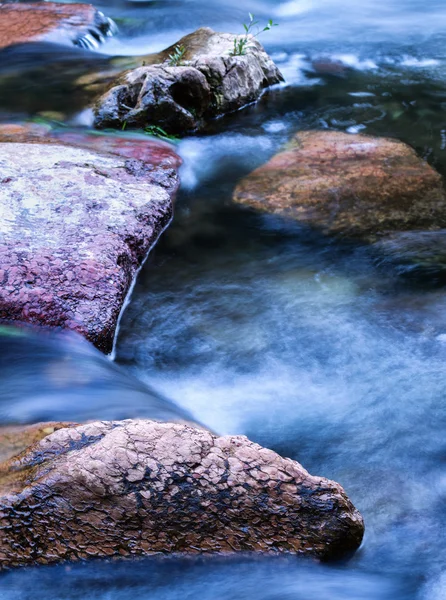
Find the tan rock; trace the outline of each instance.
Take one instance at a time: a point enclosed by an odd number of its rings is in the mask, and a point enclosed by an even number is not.
[[[75,425],[71,423],[45,422],[22,426],[21,425],[7,426],[0,427],[0,461],[4,461],[20,453],[28,447],[34,444],[60,428]]]
[[[253,38],[249,49],[244,56],[230,56],[236,36],[225,33],[218,33],[209,28],[200,28],[160,53],[141,57],[141,67],[126,72],[118,79],[111,89],[98,100],[95,110],[95,125],[100,128],[130,126],[143,127],[149,125],[160,126],[170,133],[181,133],[199,128],[209,119],[238,109],[258,99],[265,88],[283,80],[281,73],[258,41]],[[186,48],[181,64],[174,66],[169,65],[169,57],[178,45]]]
[[[446,226],[446,200],[441,176],[423,160],[417,156],[412,148],[397,140],[329,131],[299,132],[283,151],[242,180],[235,190],[233,198],[235,202],[263,211],[290,217],[310,226],[320,229],[323,233],[367,239],[372,239],[385,232],[435,228]]]
[[[313,477],[298,463],[263,448],[242,436],[217,437],[207,431],[183,425],[142,420],[130,420],[118,422],[99,422],[57,429],[23,452],[0,465],[0,565],[4,567],[87,558],[91,556],[128,556],[154,553],[259,551],[273,553],[293,553],[328,558],[358,548],[363,536],[363,521],[339,484],[320,477]]]

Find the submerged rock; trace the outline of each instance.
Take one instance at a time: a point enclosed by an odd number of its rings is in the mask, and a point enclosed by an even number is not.
[[[44,41],[85,46],[93,46],[112,33],[114,27],[112,22],[90,4],[65,4],[49,2],[37,2],[35,3],[10,3],[0,4],[0,48],[23,42],[38,41]]]
[[[145,139],[114,138],[107,136],[76,135],[62,134],[60,139],[43,138],[37,133],[32,143],[16,142],[0,143],[0,320],[21,321],[73,329],[81,333],[103,351],[111,351],[114,333],[120,312],[136,273],[150,248],[171,219],[173,198],[178,185],[177,169],[181,161],[169,145]]]
[[[58,429],[48,435],[22,453],[0,464],[0,565],[4,567],[97,557],[128,556],[154,553],[259,551],[274,553],[288,552],[325,558],[338,556],[359,546],[363,535],[363,521],[340,485],[324,478],[311,476],[299,463],[282,457],[240,436],[217,437],[207,431],[184,425],[143,420],[98,422]]]
[[[263,211],[290,217],[302,223],[320,229],[323,233],[372,240],[385,232],[446,227],[446,199],[441,176],[405,144],[396,140],[328,131],[309,131],[296,134],[284,151],[276,155],[265,165],[258,168],[239,183],[233,197],[235,202]]]
[[[443,286],[446,282],[446,229],[435,231],[419,231],[394,233],[381,239],[372,246],[372,252],[378,264],[387,267],[393,267],[396,273],[404,279],[419,281]]]
[[[230,56],[236,35],[217,33],[208,28],[202,28],[183,38],[175,45],[158,54],[140,58],[142,66],[123,74],[116,84],[100,98],[96,105],[95,125],[100,128],[129,126],[144,127],[150,125],[160,126],[170,133],[180,133],[199,128],[206,120],[238,109],[258,99],[265,88],[284,80],[280,72],[258,41],[253,38],[248,52],[242,56]],[[184,47],[185,53],[178,66],[169,66],[169,55],[173,53],[176,47]]]
[[[115,66],[113,58],[86,48],[51,42],[38,41],[16,44],[0,49],[0,110],[5,112],[5,119],[12,113],[18,114],[21,121],[27,115],[35,116],[38,112],[59,112],[58,120],[65,120],[76,115],[85,107],[89,106],[108,88],[123,69],[119,64]]]

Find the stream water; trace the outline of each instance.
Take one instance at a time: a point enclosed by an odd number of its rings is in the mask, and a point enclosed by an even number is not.
[[[118,0],[96,4],[119,25],[119,33],[100,48],[106,54],[139,54],[161,49],[201,25],[237,32],[251,10],[261,21],[273,17],[280,25],[261,39],[286,76],[287,83],[266,93],[258,104],[211,123],[202,134],[184,139],[177,146],[183,158],[182,185],[173,222],[146,262],[121,323],[114,364],[71,336],[53,338],[32,333],[13,337],[0,330],[0,422],[149,416],[184,417],[184,411],[219,433],[242,433],[264,445],[300,461],[310,472],[340,481],[365,519],[366,533],[362,548],[347,562],[328,566],[292,558],[239,557],[153,558],[118,563],[100,562],[12,571],[0,578],[0,600],[29,600],[38,598],[119,600],[138,599],[269,600],[440,600],[446,597],[446,248],[436,241],[425,262],[400,248],[383,256],[377,248],[333,241],[292,223],[239,208],[230,202],[236,181],[269,158],[300,128],[326,128],[393,136],[410,143],[441,172],[446,175],[446,6],[444,0],[313,0],[222,2],[191,0],[122,3]]]

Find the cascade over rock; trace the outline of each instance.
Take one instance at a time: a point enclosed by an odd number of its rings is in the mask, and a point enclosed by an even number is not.
[[[50,2],[36,2],[34,3],[0,3],[0,48],[23,42],[43,41],[84,46],[92,46],[102,41],[104,37],[111,34],[114,26],[111,20],[106,17],[92,5],[79,3],[69,4]]]

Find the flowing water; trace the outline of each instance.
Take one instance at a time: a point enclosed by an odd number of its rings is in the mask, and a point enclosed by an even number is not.
[[[124,418],[137,415],[182,418],[187,413],[219,433],[241,433],[300,462],[313,473],[340,481],[364,517],[367,530],[362,548],[347,562],[327,566],[290,557],[152,558],[117,563],[99,562],[14,571],[0,577],[0,600],[47,598],[118,600],[130,599],[277,600],[438,600],[446,598],[446,277],[445,240],[426,236],[414,240],[428,249],[425,261],[402,244],[392,251],[336,241],[275,217],[259,215],[231,204],[231,192],[239,179],[273,155],[297,130],[311,127],[394,136],[407,142],[446,175],[446,6],[444,0],[312,0],[224,2],[193,0],[121,3],[97,3],[118,25],[121,31],[99,49],[107,55],[141,54],[161,49],[197,27],[208,25],[220,30],[239,31],[250,10],[262,21],[272,17],[280,24],[262,38],[288,81],[265,94],[258,104],[211,123],[201,135],[187,137],[177,145],[184,162],[175,219],[147,260],[122,319],[114,364],[71,336],[49,336],[25,331],[16,336],[0,331],[1,422],[24,422],[46,419]]]

